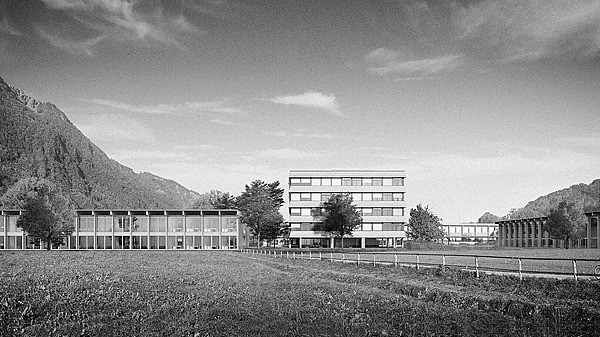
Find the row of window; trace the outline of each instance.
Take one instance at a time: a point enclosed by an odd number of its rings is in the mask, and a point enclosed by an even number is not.
[[[290,186],[404,186],[404,177],[397,177],[395,178],[290,178]]]
[[[394,193],[372,193],[349,193],[352,197],[354,202],[359,201],[404,201],[404,192]],[[298,193],[294,192],[290,194],[290,201],[318,201],[325,202],[329,200],[333,194],[343,194],[343,192],[335,193]]]
[[[444,226],[444,231],[449,234],[473,234],[488,235],[494,232],[496,228],[489,226]]]
[[[362,223],[360,227],[357,228],[353,231],[404,231],[404,223]],[[290,223],[290,227],[291,231],[322,231],[322,223]]]
[[[363,208],[357,207],[356,209],[364,216],[404,216],[405,214],[404,208],[393,208],[389,207],[383,208]],[[290,211],[290,216],[313,216],[313,217],[326,215],[325,208],[316,207],[310,208],[292,207],[288,210]]]
[[[171,216],[167,217],[161,216],[140,217],[118,216],[113,217],[109,216],[96,216],[97,225],[96,232],[103,232],[185,232],[233,232],[237,231],[237,217],[201,217],[189,216],[185,218],[185,224],[183,216]],[[78,230],[82,232],[94,232],[94,216],[80,216],[79,221]]]

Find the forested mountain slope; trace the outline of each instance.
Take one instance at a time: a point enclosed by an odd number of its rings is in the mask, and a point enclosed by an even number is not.
[[[198,197],[198,193],[187,189],[173,180],[164,179],[149,173],[136,173],[131,169],[111,159],[78,130],[61,110],[51,103],[41,103],[29,97],[19,90],[11,87],[0,77],[0,196],[20,178],[29,177],[46,178],[58,185],[68,196],[77,208],[182,208]]]

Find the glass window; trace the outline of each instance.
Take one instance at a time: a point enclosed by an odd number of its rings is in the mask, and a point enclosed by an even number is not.
[[[332,180],[332,186],[340,186],[342,185],[341,178],[334,178],[330,179]]]
[[[395,186],[404,186],[404,178],[392,178],[392,185]]]
[[[360,178],[352,178],[352,186],[362,186],[362,179]]]
[[[320,201],[321,195],[320,193],[312,193],[311,196],[311,201]]]
[[[373,208],[373,214],[371,215],[376,216],[382,216],[382,208]]]
[[[293,201],[300,201],[300,193],[290,193],[290,200]]]
[[[331,186],[332,184],[331,178],[321,178],[321,185],[324,186]]]
[[[383,194],[381,193],[373,193],[372,200],[375,201],[382,201],[383,198]]]
[[[320,186],[321,184],[321,179],[319,178],[312,178],[311,181],[311,185],[314,186]]]
[[[219,224],[219,217],[205,217],[204,220],[204,225],[205,223],[204,230],[206,232],[218,232],[220,231]]]
[[[202,217],[198,216],[190,216],[186,217],[186,227],[188,232],[201,232],[202,230]]]
[[[301,223],[301,225],[300,230],[303,231],[311,231],[313,227],[313,224],[311,223]]]
[[[319,208],[312,208],[311,211],[311,215],[314,216],[319,216],[323,215],[323,209]]]
[[[169,216],[167,219],[168,231],[171,232],[179,232],[183,231],[183,217],[181,216]]]
[[[372,201],[372,193],[362,193],[362,201]]]
[[[382,186],[383,183],[382,178],[372,178],[372,185],[375,186]]]
[[[396,216],[402,216],[404,215],[403,208],[393,208],[392,211],[393,209],[393,214],[391,215]]]
[[[129,216],[116,216],[115,219],[114,231],[117,232],[129,232],[130,230],[130,220]]]
[[[354,202],[358,201],[362,201],[362,198],[361,193],[353,193],[351,194]]]
[[[373,209],[371,208],[362,208],[362,215],[365,216],[372,216],[373,214]]]
[[[21,231],[21,229],[17,227],[17,225],[16,224],[19,217],[20,216],[8,216],[7,223],[7,232],[12,232]]]
[[[351,186],[352,184],[352,179],[350,178],[342,178],[342,186]]]
[[[311,178],[301,178],[301,185],[304,186],[310,186],[311,184]]]
[[[321,201],[325,202],[329,200],[330,199],[332,194],[330,193],[321,193]]]
[[[393,200],[392,193],[383,193],[382,200],[385,201],[391,201]]]
[[[293,216],[300,216],[301,214],[301,209],[299,208],[290,208],[290,215]]]
[[[136,232],[147,232],[148,230],[148,218],[145,216],[133,216],[132,221],[133,221],[132,230]]]
[[[299,223],[290,223],[290,226],[291,230],[299,230],[301,226],[301,224]]]
[[[94,217],[92,216],[80,216],[79,221],[79,231],[84,232],[90,232],[94,231]]]
[[[290,178],[290,185],[293,186],[300,186],[301,184],[301,179],[299,178]]]
[[[393,201],[404,201],[404,193],[393,193]]]
[[[236,232],[237,230],[237,218],[235,217],[223,217],[222,220],[222,231],[225,232]]]
[[[300,209],[301,213],[301,216],[310,216],[311,214],[311,209],[309,208],[302,208]]]
[[[370,178],[362,178],[362,182],[363,186],[372,186],[372,179]]]
[[[382,216],[392,216],[393,214],[392,208],[383,208],[382,211]]]
[[[392,186],[392,178],[383,178],[383,186]]]
[[[311,193],[301,193],[300,196],[300,200],[303,201],[311,201]]]
[[[151,216],[150,219],[150,231],[153,232],[165,232],[166,230],[166,218],[163,216]]]
[[[363,231],[372,231],[372,223],[363,223],[362,226]]]
[[[0,216],[0,236],[2,239],[3,240],[2,232],[3,234],[4,232],[4,217],[2,216]],[[2,245],[3,247],[3,242]]]
[[[373,223],[372,228],[373,231],[381,231],[382,229],[382,223]]]

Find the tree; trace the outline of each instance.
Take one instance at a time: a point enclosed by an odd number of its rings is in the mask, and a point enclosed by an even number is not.
[[[551,208],[547,219],[542,229],[547,232],[551,238],[556,239],[564,240],[564,245],[567,250],[570,239],[582,237],[586,229],[586,219],[581,210],[573,203],[563,201],[558,204],[557,208]]]
[[[411,209],[408,226],[407,237],[412,240],[424,242],[431,242],[437,240],[443,239],[444,235],[439,218],[431,211],[430,211],[428,206],[423,207],[420,203],[415,209]]]
[[[503,220],[503,218],[499,216],[493,214],[489,212],[485,212],[478,220],[477,223],[495,223],[495,222]]]
[[[279,188],[279,181],[268,184],[260,180],[254,180],[250,186],[246,185],[245,190],[240,196],[236,198],[236,206],[240,213],[240,221],[246,225],[257,239],[259,247],[263,238],[271,238],[273,234],[277,232],[277,228],[281,229],[284,225],[284,220],[279,210],[283,203],[283,189]]]
[[[221,193],[214,196],[211,196],[211,200],[210,201],[212,206],[216,209],[236,209],[236,198],[228,193]]]
[[[25,178],[18,181],[11,187],[7,191],[2,198],[2,203],[4,207],[9,207],[25,210],[17,221],[17,226],[23,229],[29,237],[35,240],[40,240],[46,244],[46,249],[64,244],[64,237],[68,236],[74,231],[74,210],[70,205],[69,201],[56,186],[46,179],[30,178]]]
[[[344,247],[344,237],[347,236],[351,237],[354,230],[362,224],[362,216],[353,203],[353,198],[348,194],[332,194],[329,200],[323,203],[325,210],[325,215],[322,221],[321,229],[326,232],[333,234],[337,237],[341,238],[341,246]]]

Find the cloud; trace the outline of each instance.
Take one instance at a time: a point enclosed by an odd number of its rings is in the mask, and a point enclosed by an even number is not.
[[[219,119],[212,119],[210,122],[215,124],[219,124],[229,126],[244,127],[244,128],[249,126],[246,125],[241,123],[230,121]]]
[[[600,51],[600,2],[596,1],[549,0],[545,1],[513,0],[496,1],[489,0],[473,5],[455,7],[454,18],[459,35],[458,40],[462,49],[473,56],[488,59],[498,59],[503,62],[510,62],[551,58],[572,60],[597,56]]]
[[[0,21],[0,33],[4,33],[9,35],[12,36],[23,36],[24,34],[18,30],[13,27],[8,18],[8,16],[4,16]]]
[[[299,95],[279,96],[268,100],[275,104],[293,105],[298,106],[320,109],[331,113],[340,116],[342,115],[339,105],[334,95],[328,95],[319,92],[309,91]]]
[[[183,15],[166,15],[163,7],[155,7],[151,12],[142,10],[137,1],[115,0],[42,0],[49,8],[64,13],[68,19],[63,22],[56,22],[52,25],[40,26],[37,31],[43,32],[42,36],[53,45],[72,53],[78,50],[84,50],[85,54],[92,55],[97,44],[106,41],[136,41],[148,43],[153,42],[174,47],[180,50],[186,50],[185,46],[179,41],[178,35],[182,33],[193,34],[201,33],[200,29],[194,25]],[[88,36],[88,39],[76,39],[72,36],[74,32],[84,36]]]
[[[418,79],[423,78],[443,72],[453,70],[461,65],[463,61],[462,55],[457,55],[451,54],[432,58],[414,59],[406,59],[400,56],[398,52],[383,48],[379,48],[371,52],[367,57],[367,61],[371,63],[376,63],[377,65],[369,68],[370,72],[377,75],[382,76],[393,74],[397,74],[403,76],[407,76],[414,79]]]
[[[156,141],[152,131],[145,125],[132,118],[117,114],[100,114],[88,116],[74,116],[73,122],[82,133],[96,143],[120,143],[125,142],[148,143],[152,143]]]
[[[257,155],[260,157],[273,158],[283,160],[313,159],[325,157],[325,154],[304,151],[287,148],[283,149],[267,149],[262,151]]]
[[[284,131],[279,131],[268,134],[278,137],[285,138],[306,138],[327,139],[334,139],[339,137],[334,134],[330,133],[326,133],[312,132],[312,133],[305,129],[300,129],[295,132],[291,133]]]
[[[248,113],[241,109],[228,107],[219,102],[188,102],[180,104],[163,104],[150,106],[142,105],[135,105],[108,100],[100,99],[87,100],[92,103],[116,109],[135,113],[152,114],[157,114],[178,115],[194,113],[200,114],[204,113],[215,114],[223,114],[239,116],[244,116]]]

